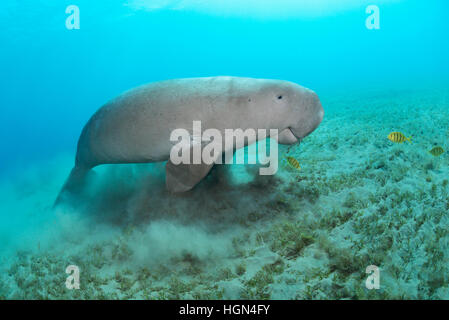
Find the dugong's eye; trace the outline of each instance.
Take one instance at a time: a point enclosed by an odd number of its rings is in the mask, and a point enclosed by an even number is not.
[[[280,94],[277,98],[279,99],[277,100],[280,100],[284,97],[281,95]]]

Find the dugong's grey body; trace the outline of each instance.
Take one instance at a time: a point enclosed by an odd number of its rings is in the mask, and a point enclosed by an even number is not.
[[[323,119],[323,109],[316,94],[312,91],[287,81],[231,77],[210,77],[170,80],[152,83],[138,87],[124,93],[106,104],[95,113],[84,127],[78,142],[78,147],[74,168],[62,191],[71,189],[81,181],[89,169],[101,164],[154,162],[168,160],[174,143],[170,141],[170,135],[173,130],[182,128],[192,132],[192,121],[201,121],[202,129],[215,128],[224,133],[224,129],[278,129],[281,133],[279,139],[280,143],[295,143],[313,131]],[[180,191],[175,186],[172,191]],[[169,187],[174,184],[166,183]],[[184,189],[190,189],[193,185]]]

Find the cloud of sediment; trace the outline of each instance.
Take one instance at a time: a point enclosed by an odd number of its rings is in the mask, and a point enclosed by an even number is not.
[[[49,251],[65,255],[83,251],[83,248],[102,243],[116,243],[124,239],[132,252],[129,264],[144,265],[163,264],[186,255],[205,262],[232,255],[232,239],[240,234],[248,215],[253,213],[270,212],[263,203],[269,202],[276,187],[276,177],[259,177],[257,166],[219,166],[199,185],[192,192],[176,196],[169,194],[165,188],[164,164],[138,165],[111,165],[97,168],[84,193],[67,204],[53,210],[52,205],[72,165],[71,157],[61,157],[50,162],[33,165],[21,175],[1,184],[0,189],[5,199],[0,205],[0,239],[3,245],[0,250],[3,255],[13,257],[16,250]],[[234,177],[246,175],[245,182],[238,181]],[[128,228],[134,230],[130,235],[124,236]]]

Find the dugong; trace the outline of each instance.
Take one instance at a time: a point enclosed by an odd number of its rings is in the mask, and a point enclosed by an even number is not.
[[[214,128],[222,132],[226,129],[277,129],[279,133],[277,139],[280,144],[293,144],[299,142],[317,128],[323,118],[324,110],[316,93],[290,81],[222,76],[212,77],[177,79],[150,83],[127,91],[102,106],[90,119],[84,127],[78,141],[75,165],[56,200],[56,205],[68,194],[73,193],[81,187],[90,169],[102,164],[144,163],[166,161],[166,186],[170,192],[183,192],[191,189],[207,175],[214,164],[175,164],[170,161],[170,153],[174,143],[169,139],[173,130],[183,128],[192,133],[192,121],[201,121],[203,129]]]

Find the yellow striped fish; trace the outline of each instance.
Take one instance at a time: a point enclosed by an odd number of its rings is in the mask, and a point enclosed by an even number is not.
[[[444,153],[444,149],[441,147],[439,146],[437,146],[433,148],[428,152],[432,155],[436,157],[440,156],[441,155]]]
[[[407,141],[411,142],[411,138],[413,137],[408,137],[408,138],[403,134],[400,132],[393,132],[389,134],[388,137],[389,140],[395,143],[402,143],[406,141]]]
[[[299,163],[295,158],[288,156],[286,157],[289,164],[289,165],[299,171],[300,170],[301,170],[300,164]]]

